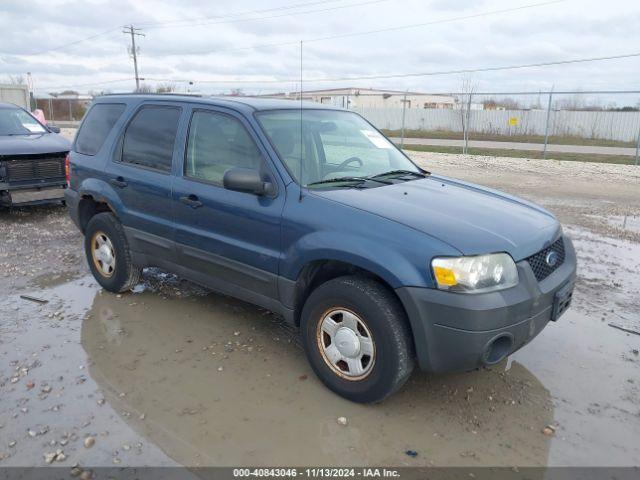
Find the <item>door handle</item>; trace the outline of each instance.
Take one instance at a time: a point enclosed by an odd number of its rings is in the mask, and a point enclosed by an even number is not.
[[[123,177],[119,176],[118,177],[109,180],[111,184],[117,187],[122,188],[126,187],[128,184],[124,179]]]
[[[185,204],[195,209],[201,207],[203,204],[198,198],[196,195],[192,194],[189,195],[180,197],[180,201]]]

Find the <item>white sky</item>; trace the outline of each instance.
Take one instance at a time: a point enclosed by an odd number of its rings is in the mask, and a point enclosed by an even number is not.
[[[206,93],[227,92],[236,86],[251,94],[295,90],[300,73],[300,45],[237,50],[246,46],[292,42],[327,36],[429,22],[534,4],[536,0],[277,0],[267,2],[252,0],[183,0],[179,1],[141,0],[1,0],[0,5],[0,83],[9,75],[32,73],[37,92],[58,91],[62,89],[126,91],[134,87],[132,62],[126,50],[130,40],[120,26],[131,23],[144,29],[145,37],[138,37],[140,76],[150,79],[186,79],[194,81],[192,90]],[[305,79],[440,71],[542,62],[640,52],[640,0],[567,0],[557,4],[391,32],[305,43],[303,50],[303,70]],[[640,57],[580,64],[471,74],[472,81],[480,91],[539,91],[553,87],[557,90],[640,89]],[[394,88],[433,92],[459,91],[464,74],[411,78],[305,83],[305,89],[349,86]],[[112,29],[110,33],[51,52],[46,50]],[[299,5],[303,6],[247,15],[238,13]],[[153,28],[152,22],[172,22],[170,28]],[[228,80],[228,84],[206,83],[202,80]],[[179,90],[184,91],[186,83],[174,81]],[[254,83],[233,83],[234,79],[249,80]],[[125,81],[97,84],[121,79]]]

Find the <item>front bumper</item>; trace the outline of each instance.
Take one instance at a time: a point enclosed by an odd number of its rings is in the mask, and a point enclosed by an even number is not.
[[[24,206],[60,202],[64,200],[64,195],[66,186],[66,181],[62,182],[52,182],[45,185],[30,186],[12,187],[5,189],[0,189],[0,205],[5,207],[16,206]]]
[[[414,287],[403,287],[396,290],[407,312],[412,328],[419,365],[424,371],[437,372],[470,370],[480,366],[498,362],[530,341],[551,321],[556,293],[570,291],[576,277],[576,255],[571,240],[565,236],[565,262],[546,278],[538,283],[527,261],[518,262],[519,284],[511,289],[483,294],[452,293],[433,289]]]

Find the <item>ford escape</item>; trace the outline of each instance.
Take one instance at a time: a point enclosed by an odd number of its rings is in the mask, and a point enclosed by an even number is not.
[[[554,216],[540,207],[511,195],[423,171],[358,114],[317,104],[265,99],[140,95],[117,95],[98,98],[82,122],[70,154],[70,185],[65,194],[71,217],[85,235],[85,249],[91,272],[104,288],[115,293],[131,289],[139,280],[142,267],[155,265],[215,290],[271,310],[299,328],[309,362],[322,382],[335,392],[355,402],[379,402],[402,386],[416,364],[428,372],[467,370],[497,363],[532,340],[550,322],[558,319],[571,303],[576,267],[575,249]]]

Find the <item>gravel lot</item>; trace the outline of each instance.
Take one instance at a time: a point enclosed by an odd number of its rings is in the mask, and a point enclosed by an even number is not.
[[[576,243],[579,259],[579,276],[574,307],[558,322],[547,327],[535,341],[496,367],[463,374],[431,376],[416,372],[403,390],[379,406],[354,405],[328,392],[314,377],[292,333],[267,311],[204,290],[161,271],[146,269],[143,284],[131,294],[115,295],[102,291],[88,274],[80,236],[61,207],[42,207],[0,212],[0,387],[0,466],[45,465],[48,459],[60,466],[191,465],[404,465],[445,466],[640,465],[640,337],[611,327],[609,323],[640,329],[640,167],[435,154],[411,153],[429,171],[494,187],[534,200],[557,214]],[[23,293],[48,301],[42,304],[20,298]],[[346,416],[346,427],[336,420]]]

